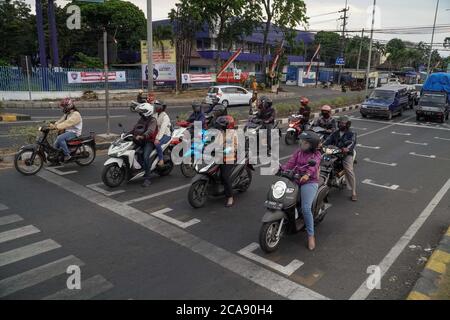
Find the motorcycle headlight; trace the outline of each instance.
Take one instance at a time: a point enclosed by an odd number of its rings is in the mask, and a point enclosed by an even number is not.
[[[287,187],[286,183],[282,181],[279,181],[272,185],[272,194],[275,199],[279,199],[284,196],[284,195],[286,191]]]

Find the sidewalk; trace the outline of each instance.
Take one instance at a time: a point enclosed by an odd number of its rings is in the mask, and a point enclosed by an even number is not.
[[[415,285],[413,289],[407,298],[409,300],[450,300],[450,226],[440,243],[433,253],[421,274],[421,276]]]

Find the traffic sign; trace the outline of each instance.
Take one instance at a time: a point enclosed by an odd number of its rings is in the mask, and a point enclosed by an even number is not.
[[[336,62],[335,64],[339,66],[343,66],[345,65],[345,61],[344,57],[338,57],[337,59],[336,57]]]

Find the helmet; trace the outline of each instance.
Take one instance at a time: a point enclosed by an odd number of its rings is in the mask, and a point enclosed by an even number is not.
[[[159,100],[155,100],[153,103],[154,109],[155,112],[159,113],[163,111],[165,111],[166,107],[166,106],[163,102]]]
[[[315,132],[311,131],[305,131],[301,133],[299,137],[300,141],[304,141],[310,143],[311,147],[311,151],[315,151],[318,147],[320,143],[320,137]]]
[[[300,100],[300,104],[303,106],[307,106],[309,103],[309,99],[306,97],[301,97]]]
[[[271,108],[273,103],[271,99],[266,96],[264,96],[260,98],[260,106],[264,109]]]
[[[216,118],[222,116],[226,115],[227,113],[226,107],[223,105],[221,104],[217,104],[219,105],[214,106],[213,111],[212,109],[213,114]]]
[[[141,88],[139,91],[138,89],[138,94],[143,94],[143,90]]]
[[[71,110],[75,107],[72,99],[68,98],[64,98],[60,103],[60,107],[63,108],[63,112],[66,113],[70,112],[70,110]]]
[[[324,105],[321,107],[321,111],[324,112],[326,112],[331,113],[332,109],[329,105]]]
[[[218,129],[219,130],[234,129],[235,127],[235,122],[233,117],[228,115],[223,115],[225,116],[220,116],[215,120],[214,124],[214,128]]]
[[[338,118],[338,126],[339,130],[343,131],[348,130],[351,126],[351,122],[348,116],[342,116]]]
[[[200,102],[194,101],[192,104],[192,108],[194,112],[200,112],[202,109],[202,104]]]
[[[141,116],[148,117],[152,116],[154,112],[154,106],[148,103],[144,103],[139,105],[136,107],[136,110]]]

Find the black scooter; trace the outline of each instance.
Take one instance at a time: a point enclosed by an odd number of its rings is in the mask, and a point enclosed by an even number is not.
[[[294,234],[304,229],[305,225],[302,213],[298,211],[297,207],[301,207],[298,201],[299,186],[294,182],[302,176],[302,171],[309,166],[312,167],[316,165],[316,161],[310,160],[307,165],[287,171],[279,171],[277,180],[272,184],[267,196],[265,203],[267,210],[262,219],[262,225],[259,234],[259,241],[261,249],[267,253],[275,252],[279,246],[281,238],[286,234]],[[330,205],[326,203],[329,190],[326,182],[320,179],[319,187],[312,206],[313,217],[316,224],[323,220]]]

